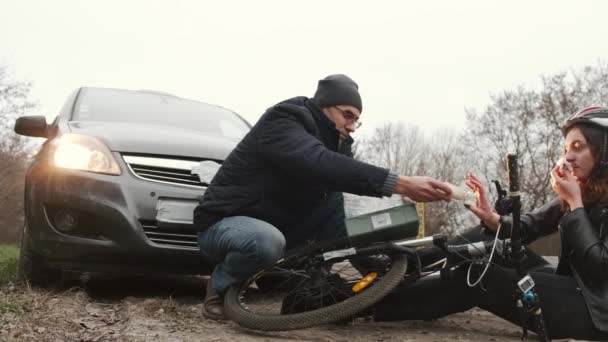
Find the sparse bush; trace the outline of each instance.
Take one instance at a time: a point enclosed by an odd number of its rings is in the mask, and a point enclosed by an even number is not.
[[[0,160],[4,160],[0,169],[0,243],[14,243],[18,241],[19,237],[19,233],[23,224],[23,213],[24,185],[27,157],[23,152],[13,153],[15,152],[0,151]]]
[[[26,139],[16,135],[13,131],[14,124],[17,117],[27,114],[31,110],[36,107],[36,103],[30,100],[30,93],[31,83],[12,80],[8,73],[8,67],[0,65],[0,158],[1,162],[0,167],[0,243],[13,243],[19,240],[19,233],[23,224],[23,214],[24,180],[28,157],[28,148],[26,144]]]

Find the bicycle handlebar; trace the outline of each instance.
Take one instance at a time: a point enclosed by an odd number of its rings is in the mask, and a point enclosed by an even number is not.
[[[519,182],[518,163],[517,154],[513,153],[507,153],[507,169],[509,181],[509,190],[512,194],[519,191]]]
[[[468,258],[475,258],[482,257],[490,253],[492,249],[494,242],[493,240],[489,241],[485,241],[470,243],[459,245],[447,245],[446,248],[448,253],[464,256]]]
[[[433,245],[435,245],[441,248],[451,255],[469,258],[478,258],[490,254],[494,245],[494,240],[454,245],[447,244],[447,237],[442,234],[437,234],[435,235],[419,239],[399,241],[394,243],[396,245],[402,247],[423,247]],[[498,252],[502,253],[503,247],[502,242],[497,245]]]
[[[507,168],[509,179],[509,190],[512,201],[512,217],[511,238],[512,250],[516,255],[513,256],[520,259],[522,251],[520,228],[520,217],[521,205],[519,187],[519,178],[517,153],[509,153],[507,156]]]

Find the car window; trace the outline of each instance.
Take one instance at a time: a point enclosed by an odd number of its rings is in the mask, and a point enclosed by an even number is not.
[[[200,102],[184,99],[169,95],[145,92],[95,88],[88,88],[80,94],[72,120],[77,121],[95,121],[137,123],[178,127],[197,130],[202,132],[216,134],[232,138],[241,139],[249,130],[249,126],[239,117],[229,110]]]

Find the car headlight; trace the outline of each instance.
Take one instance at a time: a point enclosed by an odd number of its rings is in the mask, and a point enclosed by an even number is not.
[[[88,136],[77,134],[68,133],[63,135],[57,140],[52,161],[54,166],[62,168],[73,169],[113,175],[121,175],[121,170],[108,148],[98,139]]]

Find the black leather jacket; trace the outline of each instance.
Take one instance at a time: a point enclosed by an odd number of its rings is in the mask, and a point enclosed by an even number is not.
[[[521,217],[522,239],[525,244],[529,243],[544,235],[548,235],[559,230],[561,237],[561,253],[556,273],[564,275],[570,275],[574,277],[582,292],[591,317],[596,327],[602,331],[608,331],[608,242],[606,238],[608,227],[608,208],[601,206],[595,206],[587,208],[581,208],[565,213],[561,212],[559,199],[555,199],[549,203]]]

